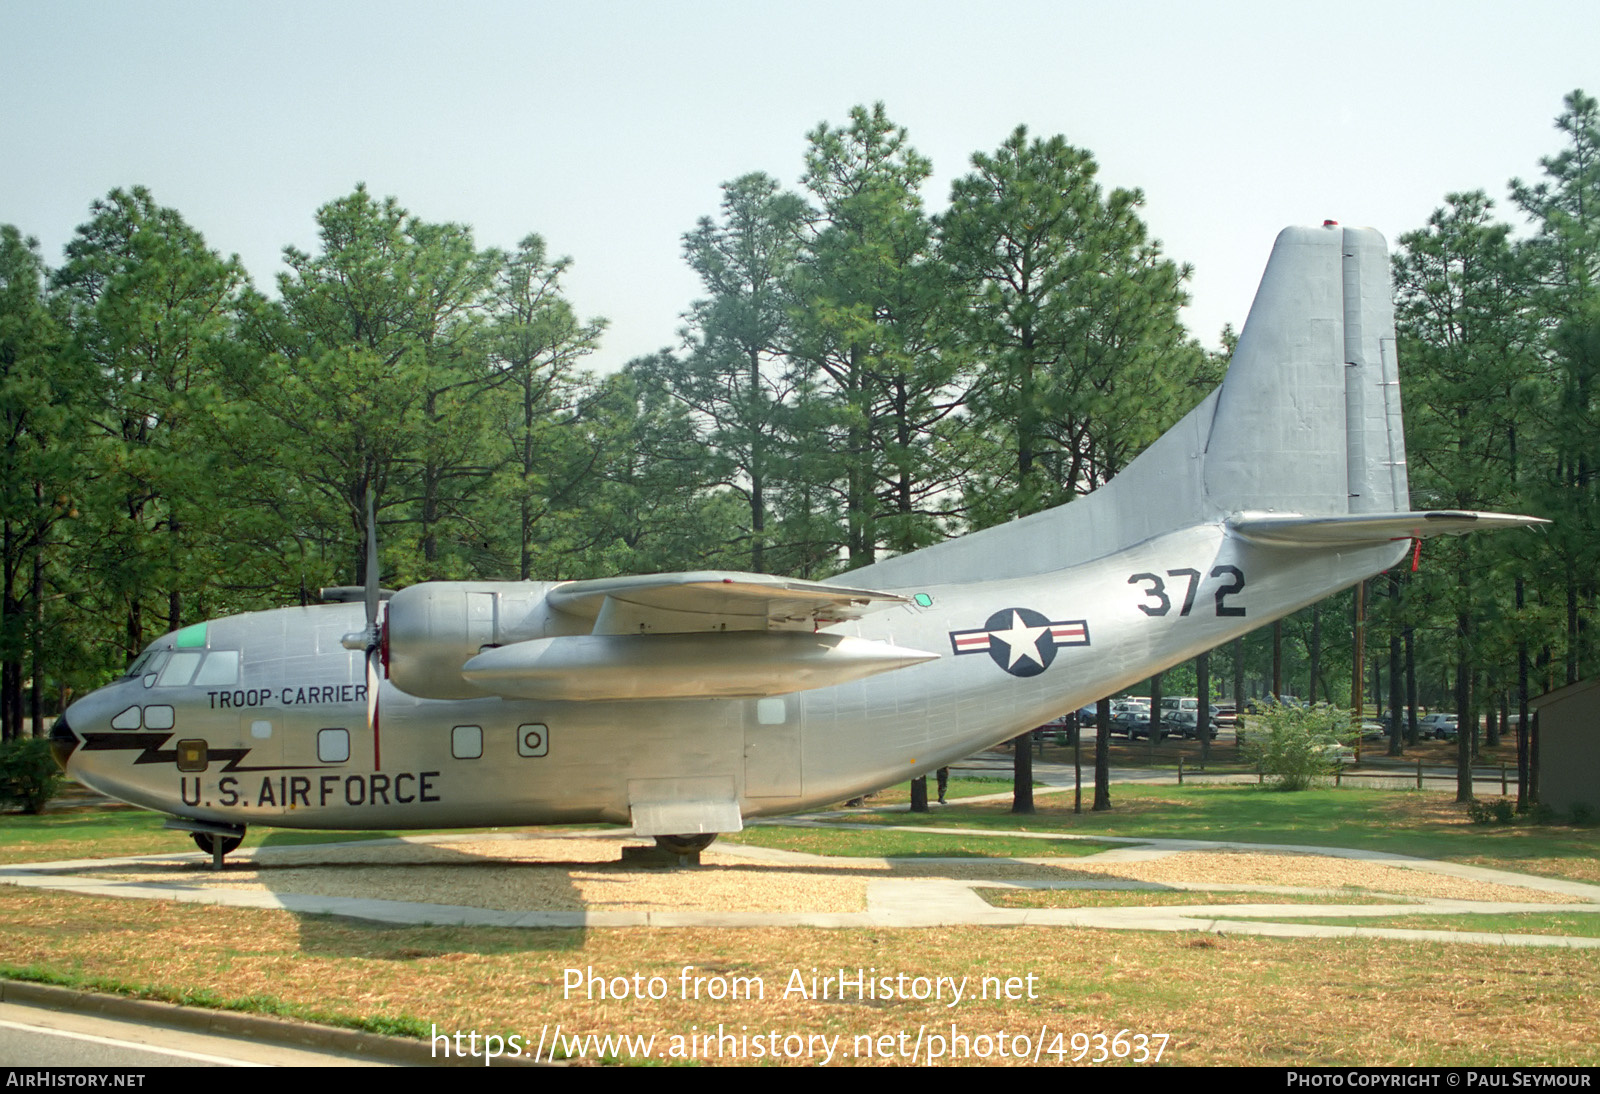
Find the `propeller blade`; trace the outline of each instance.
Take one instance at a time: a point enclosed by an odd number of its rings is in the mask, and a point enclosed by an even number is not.
[[[379,717],[379,695],[381,679],[378,662],[380,654],[377,648],[369,649],[366,660],[367,708],[367,720],[372,736],[374,752],[374,770],[381,770],[380,726]]]
[[[379,566],[374,494],[370,483],[366,492],[367,557],[364,589],[367,631],[365,664],[367,692],[367,722],[372,735],[375,770],[381,770],[381,756],[379,707],[381,643],[379,616],[380,593]]]
[[[371,635],[370,644],[375,647],[377,640],[377,621],[380,592],[377,534],[375,518],[375,506],[373,490],[369,484],[366,494],[366,514],[367,548],[365,591],[366,624]]]

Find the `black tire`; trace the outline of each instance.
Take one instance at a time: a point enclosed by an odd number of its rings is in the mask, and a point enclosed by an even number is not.
[[[654,837],[657,847],[672,854],[685,855],[698,853],[704,850],[714,842],[719,833],[701,833],[684,835],[659,835]]]
[[[220,839],[221,845],[221,852],[225,856],[238,848],[242,842],[242,837],[235,837],[231,836],[217,837],[210,833],[200,832],[193,832],[192,837],[197,846],[204,854],[211,855],[214,851],[214,841]]]

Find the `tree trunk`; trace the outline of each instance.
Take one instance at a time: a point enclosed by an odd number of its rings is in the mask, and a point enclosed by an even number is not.
[[[1028,730],[1013,740],[1014,785],[1012,814],[1031,814],[1036,812],[1033,799],[1032,731]]]
[[[1408,624],[1403,631],[1407,720],[1406,740],[1409,745],[1416,745],[1418,740],[1418,707],[1414,649],[1414,631],[1412,626]]]
[[[1309,660],[1309,677],[1307,701],[1314,705],[1317,699],[1318,674],[1320,670],[1321,654],[1320,602],[1312,607],[1312,621],[1311,644]]]
[[[1458,721],[1457,728],[1457,802],[1470,802],[1474,800],[1471,775],[1471,750],[1469,718],[1471,717],[1470,700],[1471,666],[1468,651],[1468,640],[1470,633],[1470,616],[1463,611],[1457,615],[1457,668],[1455,690],[1455,703]],[[1466,579],[1464,569],[1459,580],[1463,585]]]
[[[1389,710],[1390,718],[1388,756],[1395,757],[1403,756],[1401,719],[1402,705],[1401,652],[1401,638],[1398,624],[1399,604],[1401,594],[1399,577],[1391,571],[1389,581],[1392,615],[1390,623],[1389,654]]]
[[[1149,728],[1149,741],[1150,753],[1153,759],[1155,743],[1162,723],[1161,714],[1162,688],[1162,673],[1157,673],[1150,678],[1150,690],[1151,714]]]
[[[1097,704],[1097,729],[1095,763],[1095,797],[1092,811],[1104,811],[1112,808],[1109,790],[1109,731],[1111,720],[1111,704],[1109,698],[1102,698]]]

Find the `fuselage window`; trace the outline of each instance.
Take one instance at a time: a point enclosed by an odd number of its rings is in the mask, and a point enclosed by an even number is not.
[[[452,754],[455,759],[472,759],[481,758],[483,752],[482,727],[472,725],[455,726],[452,731]]]
[[[238,683],[240,659],[239,650],[215,650],[206,654],[204,661],[192,682],[195,686],[231,686]]]
[[[111,727],[116,730],[131,730],[140,728],[141,720],[141,712],[139,706],[131,706],[118,714],[111,720]]]
[[[518,753],[525,757],[542,757],[548,755],[549,735],[547,726],[543,724],[525,724],[518,727],[517,734]]]
[[[349,737],[348,730],[341,728],[329,728],[318,731],[318,760],[327,763],[340,763],[348,761],[350,754]]]
[[[188,686],[202,658],[202,653],[186,651],[173,654],[160,671],[156,683],[158,687]]]
[[[173,729],[175,722],[175,712],[173,707],[168,705],[152,705],[144,708],[143,716],[145,727],[154,730],[162,730]]]

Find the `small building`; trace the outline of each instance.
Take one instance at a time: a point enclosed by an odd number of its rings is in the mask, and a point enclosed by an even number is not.
[[[1530,700],[1530,706],[1536,713],[1535,723],[1538,800],[1563,814],[1570,814],[1576,806],[1586,808],[1591,816],[1600,817],[1600,678],[1575,683]]]

